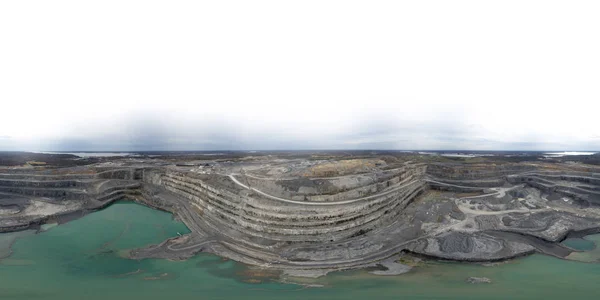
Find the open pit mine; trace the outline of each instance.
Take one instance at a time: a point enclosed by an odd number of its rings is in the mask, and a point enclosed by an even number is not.
[[[172,213],[188,227],[191,232],[127,253],[131,259],[160,258],[176,260],[189,258],[199,252],[207,252],[260,268],[274,269],[293,276],[319,276],[335,270],[362,268],[373,268],[377,274],[400,274],[411,268],[401,263],[399,256],[408,254],[422,258],[474,262],[500,261],[537,252],[563,259],[575,251],[559,243],[568,237],[600,232],[600,167],[589,164],[536,158],[519,161],[503,157],[450,158],[412,153],[342,154],[328,153],[295,155],[291,154],[264,153],[256,154],[206,157],[165,155],[103,158],[67,166],[42,162],[30,162],[23,165],[0,167],[0,232],[37,228],[43,223],[65,222],[102,208],[118,200],[128,200]]]

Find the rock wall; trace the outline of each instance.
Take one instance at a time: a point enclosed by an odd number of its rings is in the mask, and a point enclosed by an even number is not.
[[[535,170],[536,168],[530,165],[516,164],[502,164],[498,165],[494,164],[461,164],[439,163],[433,163],[428,165],[427,170],[427,174],[437,178],[453,179],[458,180],[476,180],[496,178],[500,178],[508,175]]]
[[[302,200],[289,202],[276,200],[248,190],[232,189],[222,185],[215,185],[215,176],[223,176],[222,181],[230,181],[226,176],[214,175],[209,179],[197,174],[168,170],[145,171],[144,176],[145,190],[152,194],[152,189],[163,188],[191,203],[195,211],[208,226],[208,230],[237,245],[232,247],[247,247],[243,252],[248,255],[254,251],[262,258],[272,252],[273,247],[295,243],[323,243],[355,238],[373,230],[383,227],[395,221],[402,210],[421,193],[427,189],[427,185],[422,179],[425,169],[421,167],[404,169],[404,174],[396,173],[389,179],[396,178],[396,184],[401,180],[409,184],[379,190],[379,193],[360,199],[347,197],[352,194],[342,192],[343,196],[330,195],[332,199],[351,200],[351,203],[319,202]]]

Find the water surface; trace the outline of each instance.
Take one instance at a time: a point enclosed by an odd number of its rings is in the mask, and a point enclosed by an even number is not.
[[[12,255],[0,261],[0,299],[176,299],[417,299],[559,299],[596,298],[600,296],[600,265],[559,259],[538,255],[490,266],[467,264],[431,262],[423,263],[408,274],[388,277],[371,275],[364,271],[339,272],[317,279],[284,279],[295,283],[283,283],[271,272],[256,272],[240,264],[207,254],[201,254],[187,261],[151,260],[136,261],[122,258],[123,252],[129,249],[159,242],[168,237],[189,232],[183,224],[173,220],[169,214],[131,203],[122,202],[78,220],[50,228],[45,232],[34,235],[29,233],[20,235],[12,247]],[[469,276],[488,277],[493,283],[475,285],[464,282]],[[308,288],[297,283],[324,285],[320,288]]]

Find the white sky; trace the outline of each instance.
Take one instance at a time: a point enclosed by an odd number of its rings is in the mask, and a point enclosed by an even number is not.
[[[309,1],[109,1],[38,1],[0,0],[0,150],[180,150],[245,149],[447,149],[600,150],[600,1]]]

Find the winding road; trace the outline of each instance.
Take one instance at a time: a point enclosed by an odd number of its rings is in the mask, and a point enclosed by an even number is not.
[[[314,202],[298,201],[286,199],[267,194],[255,188],[249,187],[238,181],[234,176],[234,174],[229,174],[228,177],[235,183],[245,189],[251,190],[271,199],[288,203],[294,204],[314,206],[326,206],[347,204],[370,199],[387,195],[412,184],[420,180],[417,179],[413,180],[405,184],[403,184],[390,190],[374,195],[367,196],[355,199],[342,201],[328,202]]]

